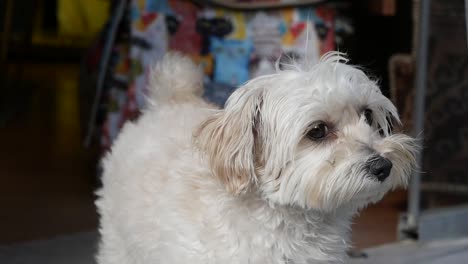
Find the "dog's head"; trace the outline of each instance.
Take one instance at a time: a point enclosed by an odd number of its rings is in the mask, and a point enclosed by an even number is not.
[[[202,124],[196,134],[196,143],[206,154],[213,172],[226,187],[229,192],[239,195],[254,191],[260,193],[263,198],[274,204],[290,205],[329,211],[351,205],[359,207],[378,200],[389,190],[398,186],[405,186],[415,163],[416,145],[414,139],[401,134],[392,134],[391,128],[400,123],[396,108],[380,91],[377,85],[360,70],[344,63],[346,59],[338,53],[328,53],[318,64],[306,69],[297,67],[251,80],[232,94],[223,110],[216,113]]]

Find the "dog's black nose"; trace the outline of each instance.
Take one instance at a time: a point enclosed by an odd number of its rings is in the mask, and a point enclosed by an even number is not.
[[[369,161],[369,173],[379,181],[381,182],[385,180],[389,175],[391,171],[392,167],[392,163],[389,159],[379,156],[377,157],[371,158]]]

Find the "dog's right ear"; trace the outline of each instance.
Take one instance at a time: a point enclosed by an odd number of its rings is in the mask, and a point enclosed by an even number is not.
[[[209,162],[212,172],[225,186],[228,192],[238,195],[246,192],[256,180],[255,169],[255,157],[254,157],[256,142],[255,142],[259,127],[260,119],[260,111],[263,93],[260,88],[252,89],[242,87],[233,93],[229,99],[224,110],[221,110],[203,122],[194,135],[197,147],[204,152]]]

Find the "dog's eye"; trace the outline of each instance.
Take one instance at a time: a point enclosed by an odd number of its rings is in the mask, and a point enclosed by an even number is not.
[[[371,109],[365,109],[364,111],[364,115],[367,123],[370,127],[371,126],[373,122],[372,111]]]
[[[310,129],[307,134],[307,137],[312,140],[316,140],[321,139],[327,136],[328,132],[328,126],[322,121],[317,121],[310,126]]]
[[[393,134],[394,127],[393,123],[391,119],[393,118],[389,116],[387,116],[386,119],[386,121],[388,125],[387,130],[387,134],[389,135]],[[385,134],[383,129],[379,124],[378,129],[379,133],[382,138]]]

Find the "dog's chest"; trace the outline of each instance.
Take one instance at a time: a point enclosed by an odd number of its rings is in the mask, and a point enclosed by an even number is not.
[[[268,214],[264,212],[259,214],[239,212],[235,214],[224,214],[231,220],[226,222],[224,217],[219,217],[217,223],[208,227],[205,234],[203,243],[207,252],[208,259],[222,259],[224,263],[275,263],[279,264],[326,263],[342,263],[346,246],[346,232],[340,226],[335,223],[317,222],[321,219],[317,219],[312,224],[303,219],[298,218],[292,219],[285,219],[281,216],[276,214]],[[214,225],[217,229],[211,229]]]

